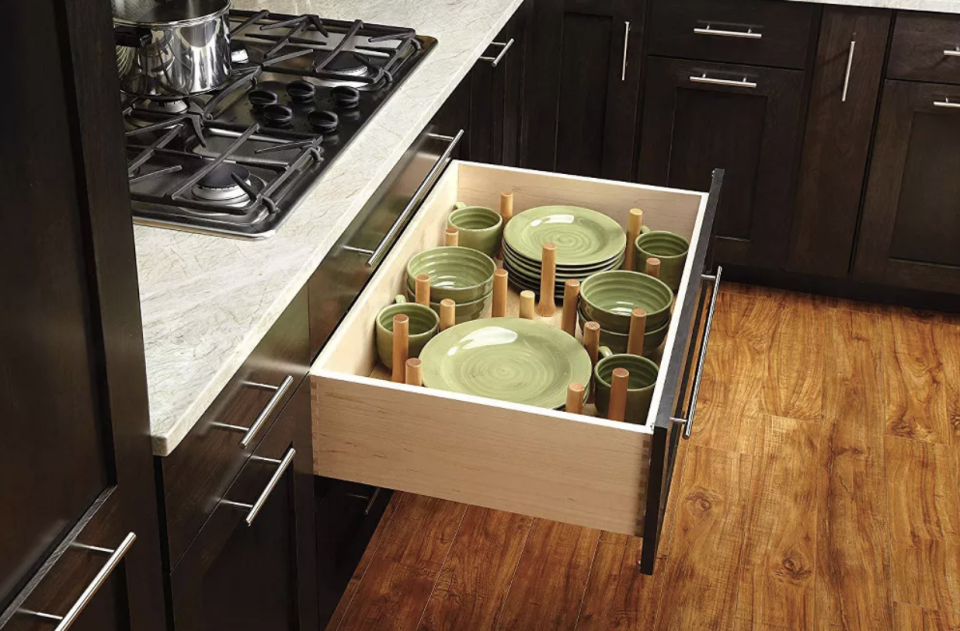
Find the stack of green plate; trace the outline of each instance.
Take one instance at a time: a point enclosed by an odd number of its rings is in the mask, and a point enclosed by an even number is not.
[[[543,244],[554,243],[557,247],[556,293],[562,296],[564,283],[570,279],[582,280],[595,273],[618,268],[622,265],[626,244],[626,234],[616,221],[598,212],[584,208],[565,206],[548,206],[530,209],[516,215],[505,227],[503,237],[503,267],[509,272],[511,283],[522,290],[526,289],[539,292],[540,286]]]

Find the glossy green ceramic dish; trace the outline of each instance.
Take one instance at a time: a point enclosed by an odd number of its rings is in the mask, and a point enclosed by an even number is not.
[[[625,255],[621,255],[601,264],[580,268],[571,267],[563,268],[558,267],[556,271],[557,277],[574,278],[585,278],[591,274],[606,270],[619,268],[623,262]],[[504,248],[502,259],[505,265],[539,278],[542,266],[541,262],[530,262],[523,259],[508,249]]]
[[[430,276],[431,288],[431,300],[438,302],[449,297],[459,304],[478,300],[492,291],[494,273],[496,269],[496,265],[492,258],[474,249],[455,246],[430,248],[417,254],[410,259],[407,266],[407,285],[410,290],[415,289],[417,276],[423,274]]]
[[[629,373],[625,421],[638,424],[644,424],[650,407],[653,392],[658,375],[658,366],[648,358],[625,354],[609,354],[610,348],[602,348],[603,358],[599,360],[594,369],[595,389],[595,399],[598,412],[604,417],[608,416],[612,373],[617,368],[626,368]]]
[[[479,300],[455,305],[455,322],[458,324],[478,319],[489,314],[492,304],[492,292]],[[435,313],[439,314],[440,310],[440,302],[431,302],[430,307]],[[415,300],[414,292],[407,288],[407,296],[411,301]]]
[[[590,358],[583,346],[573,337],[556,328],[540,322],[515,318],[499,318],[492,320],[479,320],[455,326],[435,336],[420,353],[423,364],[423,382],[427,387],[551,409],[564,405],[568,386],[573,382],[589,384],[592,370]]]
[[[419,304],[404,301],[403,296],[398,296],[396,304],[390,305],[384,308],[378,313],[375,324],[377,349],[381,360],[387,368],[392,368],[393,342],[393,320],[394,316],[403,314],[409,316],[409,357],[418,357],[421,350],[436,333],[440,324],[439,314]]]
[[[448,218],[448,227],[456,228],[459,234],[458,239],[459,246],[477,250],[491,257],[495,255],[500,244],[502,232],[502,217],[498,212],[492,209],[478,206],[466,206],[458,205],[457,209],[452,212]]]
[[[603,263],[619,256],[626,248],[626,235],[618,223],[609,217],[593,210],[569,206],[547,206],[526,210],[513,217],[504,229],[504,242],[516,253],[532,261],[542,262],[542,246],[546,243],[557,244],[557,266],[585,266]]]
[[[599,272],[586,279],[581,285],[581,307],[585,315],[601,324],[603,328],[620,333],[628,333],[632,311],[636,308],[643,308],[647,313],[647,328],[652,330],[660,327],[669,320],[673,296],[672,290],[665,283],[654,277],[638,272],[622,270]]]
[[[678,290],[682,276],[689,248],[688,240],[677,234],[665,231],[654,231],[638,236],[634,245],[637,261],[645,261],[649,258],[654,257],[659,259],[661,263],[659,278],[667,284],[674,292]]]
[[[654,330],[647,330],[644,335],[643,356],[653,356],[663,343],[668,332],[669,322]],[[615,353],[626,353],[629,339],[628,334],[623,334],[610,331],[601,327],[600,334],[600,345],[608,347]],[[584,315],[583,310],[579,310],[579,322],[581,330],[583,330],[584,324],[590,320]]]

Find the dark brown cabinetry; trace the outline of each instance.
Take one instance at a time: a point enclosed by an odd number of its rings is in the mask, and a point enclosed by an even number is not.
[[[713,168],[725,169],[724,190],[717,216],[715,258],[718,262],[774,268],[782,263],[788,240],[798,150],[804,76],[802,71],[650,57],[647,61],[639,177],[641,183],[708,191]]]
[[[645,2],[638,0],[537,0],[533,10],[530,49],[527,59],[520,167],[621,180],[633,180],[640,87]]]
[[[901,12],[897,16],[886,78],[934,82],[960,83],[960,16]]]

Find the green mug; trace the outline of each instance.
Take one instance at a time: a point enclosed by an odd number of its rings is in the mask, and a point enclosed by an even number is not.
[[[602,357],[594,368],[595,396],[596,406],[601,416],[608,417],[613,370],[617,368],[628,369],[629,375],[625,421],[638,424],[644,424],[649,410],[659,370],[657,364],[645,357],[627,354],[613,354],[609,348],[604,346],[599,349]]]
[[[499,212],[489,208],[477,206],[467,206],[461,202],[457,202],[454,210],[448,218],[448,227],[458,229],[458,243],[461,247],[465,247],[477,250],[491,257],[495,256],[500,245],[503,226],[503,219]]]
[[[657,258],[661,261],[659,278],[665,283],[676,293],[680,284],[690,245],[688,240],[677,234],[665,231],[653,231],[638,236],[634,244],[636,256],[638,263],[637,269],[644,269],[646,260],[650,258]]]
[[[395,297],[395,303],[385,307],[376,315],[376,341],[378,354],[383,364],[390,370],[393,366],[393,318],[397,315],[407,315],[409,319],[409,358],[418,357],[420,352],[430,339],[437,333],[440,322],[439,315],[429,307],[416,303],[407,302],[405,296],[399,295]]]

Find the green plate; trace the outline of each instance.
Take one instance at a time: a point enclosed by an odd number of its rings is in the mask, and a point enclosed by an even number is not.
[[[572,278],[584,278],[589,275],[601,271],[618,268],[622,265],[625,256],[625,252],[613,259],[599,264],[579,267],[558,267],[556,271],[557,277]],[[531,262],[521,257],[505,247],[502,254],[503,264],[534,274],[539,278],[542,264],[538,262]]]
[[[497,318],[472,321],[457,325],[437,335],[425,346],[420,355],[423,365],[423,382],[427,387],[551,409],[564,405],[569,384],[576,381],[588,386],[592,370],[590,358],[583,346],[572,336],[544,323],[516,318]]]
[[[556,243],[558,266],[571,265],[592,265],[611,260],[620,255],[626,248],[626,235],[618,223],[609,217],[593,210],[569,206],[545,206],[524,211],[513,217],[504,229],[504,240],[513,251],[533,261],[540,262],[542,258],[542,246],[546,243]]]

